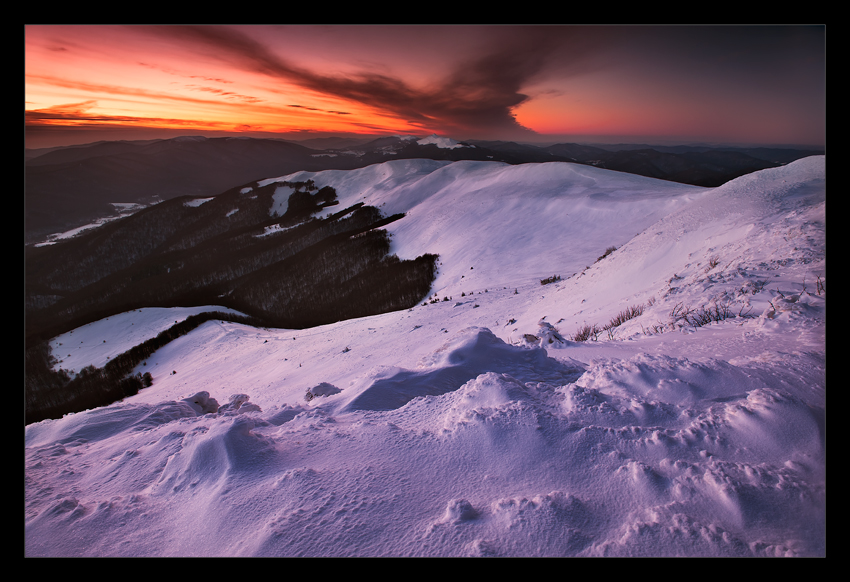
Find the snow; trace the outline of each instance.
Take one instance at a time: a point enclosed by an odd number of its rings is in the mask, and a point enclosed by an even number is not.
[[[71,238],[90,230],[100,227],[107,223],[132,214],[145,207],[147,205],[134,203],[110,203],[114,208],[116,212],[114,215],[97,219],[91,223],[61,233],[57,233],[47,236],[45,241],[35,244],[36,247],[45,246],[55,244],[60,240]]]
[[[509,285],[518,280],[548,277],[559,269],[564,277],[585,267],[588,256],[597,257],[610,245],[619,245],[686,202],[709,193],[707,189],[573,164],[558,163],[511,165],[493,162],[463,161],[400,160],[349,171],[300,172],[280,180],[314,180],[317,187],[334,186],[342,208],[361,202],[380,208],[385,214],[408,213],[408,217],[386,227],[393,236],[393,251],[402,259],[412,259],[427,251],[441,255],[443,265],[434,289],[441,297],[495,285]],[[622,224],[627,228],[619,229],[614,224]]]
[[[357,170],[294,174],[278,180],[306,180],[336,187],[342,208],[360,201],[406,217],[389,225],[399,257],[439,252],[441,265],[434,292],[451,300],[305,330],[268,329],[210,320],[154,353],[137,371],[153,373],[153,386],[112,405],[25,427],[25,554],[37,556],[825,556],[825,156],[816,156],[740,178],[717,188],[698,188],[576,165],[399,160]],[[56,355],[79,338],[92,348],[73,352],[61,366],[78,368],[129,348],[178,317],[177,313],[147,309],[111,317],[53,340]],[[629,306],[643,305],[643,313],[586,343],[571,339],[581,325],[604,325]],[[674,315],[725,306],[730,317],[700,325]],[[542,286],[541,279],[558,274],[563,278]],[[596,262],[610,245],[618,250]]]
[[[265,227],[263,232],[255,236],[255,238],[259,238],[283,232],[289,230],[294,227],[283,227],[278,224],[273,224]]]
[[[193,315],[209,311],[218,311],[236,314],[240,313],[221,306],[207,306],[205,307],[173,308],[147,308],[121,313],[57,336],[50,341],[50,349],[57,360],[54,369],[62,368],[71,372],[76,372],[90,365],[102,367],[112,358],[126,351],[130,347],[140,344],[155,337],[161,332]]]
[[[473,147],[461,144],[451,138],[439,136],[433,133],[431,136],[417,140],[417,145],[426,145],[433,144],[440,148],[447,149],[454,149],[464,147]]]
[[[282,185],[277,187],[272,197],[273,202],[270,211],[270,216],[282,216],[286,214],[288,207],[288,200],[291,194],[295,192],[295,188]]]
[[[207,202],[211,201],[215,197],[209,197],[203,198],[193,199],[184,203],[184,206],[189,207],[197,207]]]

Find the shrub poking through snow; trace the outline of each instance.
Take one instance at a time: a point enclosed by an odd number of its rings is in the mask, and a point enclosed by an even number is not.
[[[708,266],[706,267],[705,272],[707,273],[716,267],[720,264],[720,259],[718,255],[713,255],[709,260]]]
[[[541,285],[545,285],[551,283],[562,280],[560,275],[554,275],[551,277],[543,279],[540,281]]]
[[[615,246],[609,246],[601,256],[596,259],[596,263],[600,261],[608,256],[616,250],[617,250]]]
[[[644,304],[638,304],[627,308],[611,319],[609,323],[604,326],[602,330],[607,330],[611,328],[617,327],[629,320],[641,316],[645,308]]]
[[[743,310],[748,305],[742,304],[736,315],[734,307],[735,301],[725,295],[711,298],[708,306],[703,305],[695,309],[680,302],[671,310],[669,327],[689,325],[695,328],[732,318],[739,317],[743,318],[754,317]]]
[[[765,280],[758,280],[756,281],[749,281],[739,289],[738,295],[755,295],[761,292],[766,286],[768,282]]]
[[[583,342],[591,339],[595,342],[598,338],[598,336],[603,330],[597,327],[596,324],[590,325],[585,324],[577,330],[577,331],[572,337],[572,341]]]
[[[596,341],[598,337],[603,331],[607,331],[609,339],[615,339],[615,329],[627,321],[635,318],[643,314],[646,305],[642,304],[638,304],[629,307],[619,313],[600,329],[596,324],[590,325],[585,324],[572,337],[573,341],[586,341],[589,339]]]
[[[630,306],[620,312],[614,317],[602,329],[608,333],[608,338],[612,340],[616,339],[615,336],[616,329],[621,325],[627,321],[635,318],[643,314],[645,307],[646,306],[641,304]]]
[[[695,328],[732,318],[749,318],[754,316],[750,314],[750,308],[748,304],[742,303],[740,308],[736,307],[737,301],[725,294],[711,298],[708,305],[702,305],[696,309],[678,302],[671,311],[669,320],[667,324],[661,322],[648,328],[641,327],[645,335],[654,335],[686,326],[690,326]],[[601,328],[595,324],[582,326],[572,337],[572,341],[596,341],[603,331],[607,331],[609,340],[615,339],[615,329],[627,321],[642,315],[647,307],[655,303],[654,298],[645,304],[633,305],[620,312]]]

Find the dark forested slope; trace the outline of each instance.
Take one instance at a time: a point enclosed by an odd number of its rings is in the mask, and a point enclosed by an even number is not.
[[[186,197],[172,199],[78,237],[54,245],[26,248],[26,336],[29,344],[113,313],[141,307],[216,304],[236,309],[274,326],[304,327],[410,307],[426,296],[435,275],[436,257],[430,254],[407,262],[390,255],[390,237],[381,227],[404,216],[384,217],[377,209],[359,204],[318,219],[316,212],[336,204],[336,193],[330,188],[317,189],[311,182],[294,184],[278,183],[237,187],[203,202]],[[281,187],[289,197],[282,217],[272,213],[273,195]]]

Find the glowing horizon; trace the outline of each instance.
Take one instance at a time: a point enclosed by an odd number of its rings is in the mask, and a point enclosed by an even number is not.
[[[48,147],[52,140],[98,141],[102,135],[200,135],[311,136],[357,134],[439,134],[461,139],[544,141],[563,136],[596,136],[601,140],[617,136],[685,142],[825,145],[825,26],[734,27],[452,26],[25,26],[25,124],[28,147]]]

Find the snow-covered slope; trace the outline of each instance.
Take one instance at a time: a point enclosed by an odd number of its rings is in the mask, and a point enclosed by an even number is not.
[[[465,147],[473,147],[462,144],[451,138],[438,136],[435,133],[430,136],[417,140],[417,144],[422,145],[426,145],[433,144],[440,148],[449,149],[453,149]]]
[[[130,347],[141,344],[177,323],[193,315],[208,311],[217,311],[244,315],[227,308],[218,306],[183,308],[147,308],[125,312],[76,329],[53,338],[50,343],[51,352],[56,359],[55,369],[63,368],[73,374],[90,365],[101,368],[112,358],[126,351]]]
[[[386,227],[393,235],[394,250],[401,259],[410,259],[427,252],[440,254],[442,266],[433,290],[441,297],[495,285],[505,285],[560,273],[564,277],[581,269],[612,245],[619,246],[643,229],[688,202],[706,194],[708,189],[573,164],[557,163],[512,165],[490,162],[464,161],[400,160],[349,171],[300,172],[279,179],[293,181],[314,180],[317,187],[334,186],[342,207],[360,202],[380,208],[387,215],[405,212],[406,218]]]
[[[476,162],[396,161],[347,172],[299,173],[279,180],[311,180],[337,189],[342,207],[360,200],[406,217],[390,225],[399,257],[438,252],[442,263],[434,290],[443,301],[393,313],[305,330],[262,329],[211,321],[155,353],[139,370],[153,373],[154,386],[111,406],[31,425],[25,429],[25,527],[26,555],[298,556],[603,556],[608,555],[825,556],[825,158],[820,156],[746,176],[712,190],[568,164],[508,165]],[[92,324],[87,334],[104,325],[102,350],[131,339],[105,335],[112,321]],[[595,341],[572,341],[582,325],[599,328]],[[631,307],[633,317],[608,330],[601,329]],[[134,328],[147,316],[144,309],[133,314]],[[618,249],[595,263],[610,245]],[[562,276],[543,286],[542,277]]]

